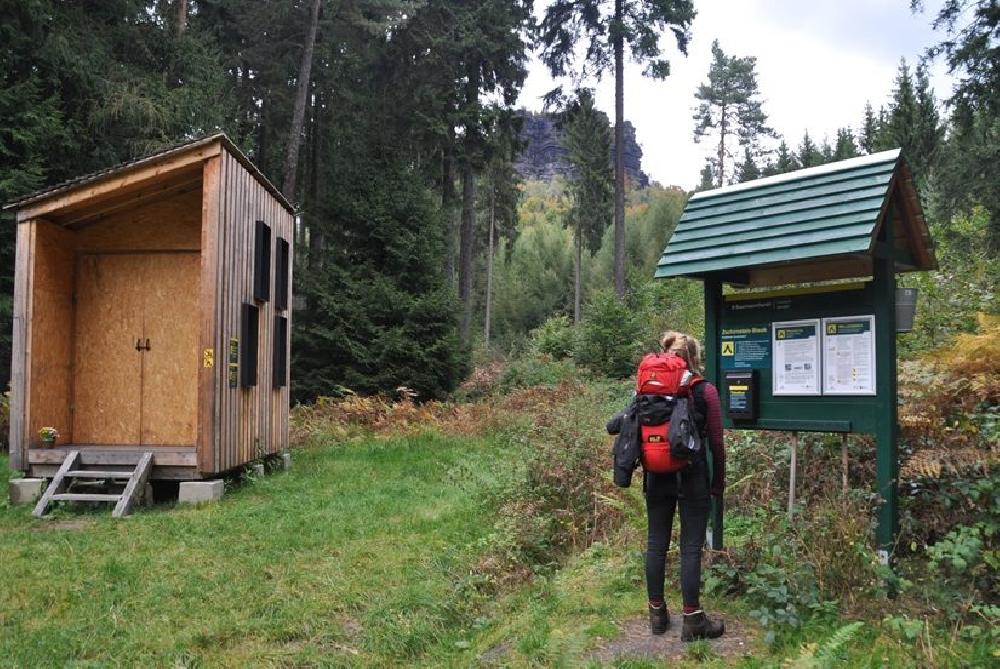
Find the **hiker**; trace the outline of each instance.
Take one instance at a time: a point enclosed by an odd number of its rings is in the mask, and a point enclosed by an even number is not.
[[[725,456],[719,395],[716,387],[707,381],[694,382],[692,392],[697,432],[707,438],[713,461],[713,477],[709,482],[707,461],[704,452],[679,471],[670,473],[643,472],[647,512],[648,536],[645,566],[651,634],[662,635],[670,626],[670,618],[664,598],[665,558],[669,546],[675,508],[680,509],[680,577],[683,605],[681,639],[687,641],[704,638],[716,638],[724,634],[724,622],[707,616],[700,606],[701,559],[711,505],[710,496],[721,497],[724,489],[725,471]],[[698,374],[701,369],[700,345],[695,338],[678,332],[665,332],[661,339],[662,350],[683,358],[691,372]]]

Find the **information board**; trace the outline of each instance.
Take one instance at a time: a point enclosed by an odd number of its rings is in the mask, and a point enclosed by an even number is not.
[[[771,343],[770,328],[768,323],[741,327],[724,327],[721,331],[721,361],[723,370],[744,369],[769,369],[771,365]]]
[[[796,321],[774,322],[772,327],[773,366],[772,370],[773,396],[817,396],[821,394],[820,381],[820,319],[809,319]]]
[[[862,316],[826,318],[823,321],[823,393],[827,395],[875,395],[875,326],[873,314]]]

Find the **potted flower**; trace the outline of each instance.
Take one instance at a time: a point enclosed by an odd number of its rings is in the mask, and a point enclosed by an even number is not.
[[[59,436],[58,430],[54,427],[46,426],[39,429],[39,435],[43,447],[48,448],[53,447]]]

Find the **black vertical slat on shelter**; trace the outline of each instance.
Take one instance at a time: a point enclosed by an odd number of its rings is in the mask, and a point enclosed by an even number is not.
[[[275,291],[274,300],[275,308],[280,311],[286,310],[288,306],[289,296],[289,284],[288,280],[289,270],[289,244],[285,238],[279,236],[276,240],[275,277]]]
[[[242,387],[252,387],[257,385],[257,370],[259,323],[259,311],[256,305],[247,303],[242,304],[241,325],[240,368],[240,383]]]
[[[273,387],[278,388],[286,386],[288,373],[287,364],[288,334],[288,318],[280,316],[275,316],[274,327],[273,370]]]
[[[257,220],[255,229],[254,254],[253,296],[256,301],[266,301],[270,299],[271,251],[271,227],[261,220]]]

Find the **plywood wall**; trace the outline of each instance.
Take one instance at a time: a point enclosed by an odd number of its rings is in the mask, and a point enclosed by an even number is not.
[[[276,453],[287,447],[289,390],[287,386],[275,389],[273,384],[274,307],[274,265],[276,238],[281,237],[292,243],[293,217],[243,166],[235,157],[224,151],[219,162],[217,257],[217,317],[218,329],[214,349],[215,359],[213,381],[217,390],[216,423],[214,431],[215,448],[213,453],[201,453],[204,460],[199,463],[204,472],[210,464],[212,471],[225,471],[265,455]],[[257,303],[259,312],[257,385],[247,388],[238,383],[231,388],[228,373],[230,340],[240,338],[241,304],[253,301],[254,230],[257,219],[271,225],[271,300]],[[202,215],[212,217],[216,204],[212,202],[212,207]],[[290,307],[280,313],[291,319]]]
[[[58,226],[42,221],[29,224],[34,228],[33,258],[34,263],[30,301],[30,379],[27,441],[32,444],[39,442],[38,431],[44,426],[56,427],[61,433],[57,443],[68,443],[72,441],[70,394],[69,390],[72,386],[72,355],[74,251],[72,234]]]
[[[95,224],[88,224],[77,232],[77,245],[80,252],[157,251],[198,251],[201,246],[201,187],[150,203],[135,209],[120,211]]]

